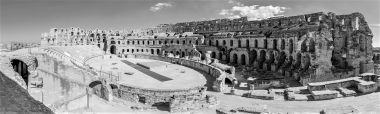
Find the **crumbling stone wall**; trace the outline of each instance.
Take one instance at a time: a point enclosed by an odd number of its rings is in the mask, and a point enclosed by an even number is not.
[[[120,48],[124,45],[131,46],[142,46],[142,49],[158,48],[179,47],[184,43],[194,45],[196,50],[195,53],[200,55],[201,59],[206,59],[207,52],[211,51],[210,56],[226,63],[237,65],[235,66],[248,65],[259,71],[279,73],[286,77],[291,77],[305,85],[310,82],[315,82],[339,79],[354,76],[366,72],[374,72],[374,67],[372,59],[372,34],[370,29],[362,14],[358,13],[354,13],[345,15],[336,15],[330,12],[328,13],[319,12],[316,13],[254,21],[248,21],[246,17],[231,20],[227,19],[219,19],[207,21],[187,22],[172,24],[164,24],[142,31],[142,35],[134,35],[137,33],[122,33],[111,31],[110,32],[97,30],[93,32],[84,32],[79,29],[73,28],[69,31],[54,29],[48,34],[44,34],[41,42],[59,45],[69,42],[73,45],[85,44],[96,45],[108,52],[111,45],[115,45]],[[64,35],[79,36],[85,36],[86,40],[81,37],[75,37],[67,41],[61,41]],[[183,36],[186,32],[191,32],[196,33],[190,37]],[[167,36],[158,35],[154,35],[162,32]],[[155,45],[161,41],[162,45]],[[341,74],[351,74],[344,76]],[[151,45],[147,45],[149,41]]]

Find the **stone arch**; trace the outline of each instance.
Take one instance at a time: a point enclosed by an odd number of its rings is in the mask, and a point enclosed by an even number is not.
[[[233,85],[233,81],[228,78],[225,78],[224,80],[224,84],[228,86],[232,86]]]
[[[257,51],[255,50],[251,50],[253,51],[249,51],[249,64],[253,65],[254,61],[256,61],[257,57]]]
[[[241,56],[241,65],[246,65],[246,56],[247,55],[243,54]]]
[[[22,78],[27,86],[28,86],[29,81],[29,77],[30,73],[28,69],[28,65],[24,62],[22,60],[16,59],[12,59],[11,62],[11,64],[15,72],[17,72]]]
[[[246,39],[246,47],[249,47],[249,39]]]
[[[281,50],[284,50],[285,48],[285,39],[281,39]]]
[[[234,54],[233,55],[233,61],[232,59],[233,64],[238,64],[238,57],[236,53]]]
[[[289,41],[289,52],[290,54],[293,53],[294,46],[293,41],[291,38]]]
[[[117,50],[115,45],[111,45],[110,50],[111,55],[112,54],[116,54],[116,50]]]
[[[307,46],[306,42],[307,42],[305,39],[303,42],[302,40],[301,47],[301,52],[307,52]]]
[[[214,52],[211,53],[211,58],[216,58],[216,53]]]
[[[105,99],[109,99],[108,93],[109,93],[108,89],[104,86],[102,82],[98,80],[97,80],[95,81],[94,81],[88,84],[90,85],[88,85],[92,90],[93,94],[94,94],[101,98]]]
[[[280,55],[278,57],[278,61],[277,68],[279,68],[285,63],[287,55],[286,54],[283,50],[281,53],[280,51]]]
[[[269,53],[269,58],[267,64],[267,70],[270,71],[272,70],[271,66],[274,62],[275,61],[274,54],[271,50]]]
[[[297,53],[296,58],[295,62],[296,60],[294,67],[296,69],[300,67],[301,65],[302,60],[301,62],[302,58],[302,54],[301,53]]]
[[[277,48],[277,39],[274,39],[273,42],[273,49],[276,50]]]
[[[185,52],[183,51],[182,50],[181,57],[185,57]]]
[[[222,60],[223,58],[223,53],[221,52],[219,52],[219,60]]]
[[[309,42],[309,52],[315,52],[315,41],[312,39],[310,39]]]
[[[266,51],[262,50],[260,52],[260,57],[258,63],[260,65],[258,65],[260,69],[263,69],[264,62],[266,61]]]
[[[303,57],[302,64],[302,66],[303,64],[302,69],[305,70],[309,69],[309,67],[311,63],[310,60],[311,62],[309,54],[307,54]]]
[[[254,47],[257,48],[258,48],[258,42],[256,38],[254,41]]]
[[[267,39],[264,39],[264,47],[263,48],[267,49],[267,44],[268,46],[267,42]]]

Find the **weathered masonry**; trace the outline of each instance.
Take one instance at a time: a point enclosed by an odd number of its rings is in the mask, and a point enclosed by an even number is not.
[[[361,73],[369,72],[373,72],[372,49],[372,33],[363,15],[359,13],[355,13],[344,15],[337,15],[331,12],[327,13],[320,12],[316,13],[295,16],[274,18],[258,21],[248,21],[246,17],[231,20],[229,19],[219,19],[208,21],[187,22],[172,24],[163,24],[156,27],[138,31],[111,31],[97,30],[86,31],[78,28],[64,29],[53,28],[50,32],[42,35],[41,46],[58,45],[62,46],[77,45],[95,45],[102,49],[107,53],[115,54],[121,57],[125,57],[129,54],[138,54],[168,56],[182,58],[189,58],[195,60],[204,60],[209,57],[234,66],[247,66],[262,72],[270,72],[277,73],[285,77],[291,78],[295,79],[304,85],[311,82],[317,82],[340,79],[355,76]]]

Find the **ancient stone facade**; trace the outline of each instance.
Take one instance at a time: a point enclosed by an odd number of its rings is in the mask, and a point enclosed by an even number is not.
[[[122,57],[129,54],[141,54],[179,57],[204,60],[210,57],[235,66],[248,66],[259,71],[276,73],[285,77],[293,78],[304,85],[310,82],[316,82],[332,80],[355,76],[361,73],[370,72],[374,72],[374,67],[372,59],[372,38],[373,36],[363,15],[359,13],[354,13],[346,15],[336,15],[332,12],[327,13],[320,12],[316,13],[287,17],[274,18],[258,21],[248,21],[246,17],[232,20],[226,19],[221,19],[208,21],[190,22],[171,24],[165,24],[142,31],[140,35],[135,32],[115,31],[102,31],[98,30],[90,31],[85,31],[78,28],[64,29],[51,29],[50,33],[46,33],[42,35],[41,46],[54,45],[96,45],[101,48],[107,53],[116,54]]]

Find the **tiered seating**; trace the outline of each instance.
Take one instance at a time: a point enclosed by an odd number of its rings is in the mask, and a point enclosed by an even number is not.
[[[62,54],[69,56],[74,59],[79,61],[83,63],[90,58],[94,57],[95,56],[99,56],[103,54],[104,52],[97,47],[95,46],[84,46],[78,45],[80,46],[71,46],[53,47],[48,48],[51,49]]]

